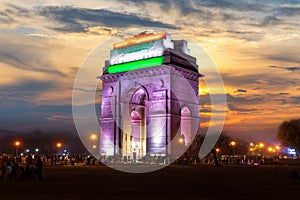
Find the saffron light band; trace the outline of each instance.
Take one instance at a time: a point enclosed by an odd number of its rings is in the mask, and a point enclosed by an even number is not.
[[[119,43],[113,44],[113,49],[115,49],[127,47],[132,45],[139,44],[147,42],[149,42],[161,39],[166,38],[167,33],[165,32],[157,34],[149,33],[151,34],[138,35],[134,37],[126,39],[125,41]]]

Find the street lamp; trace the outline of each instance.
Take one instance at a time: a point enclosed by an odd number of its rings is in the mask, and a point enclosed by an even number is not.
[[[273,152],[273,148],[271,147],[269,147],[268,150],[269,152]]]
[[[259,143],[259,147],[262,148],[265,146],[264,143]]]
[[[59,148],[63,145],[61,143],[57,143],[56,146],[58,148]]]
[[[57,149],[57,155],[59,153],[59,149],[62,147],[62,143],[58,142],[56,145]]]
[[[237,142],[233,141],[229,143],[231,144],[229,145],[235,146],[237,144],[235,143]]]
[[[89,138],[92,142],[92,148],[95,149],[97,148],[97,145],[95,144],[96,140],[97,142],[98,136],[97,134],[91,134]]]
[[[232,151],[233,157],[235,155],[234,148],[234,147],[236,144],[236,142],[235,141],[231,141],[229,144],[229,146],[232,146]]]
[[[90,136],[90,140],[94,141],[97,140],[98,136],[97,134],[91,134]]]
[[[184,141],[184,139],[183,138],[179,138],[179,143],[181,143],[181,145]]]
[[[21,142],[20,141],[16,141],[14,144],[16,147],[16,155],[18,155],[18,149],[21,144]]]

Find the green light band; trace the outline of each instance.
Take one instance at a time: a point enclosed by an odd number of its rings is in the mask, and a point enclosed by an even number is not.
[[[162,56],[159,56],[157,57],[146,59],[130,62],[113,65],[108,66],[108,68],[107,69],[109,74],[124,72],[129,71],[146,68],[156,66],[163,64],[164,58],[166,57]]]

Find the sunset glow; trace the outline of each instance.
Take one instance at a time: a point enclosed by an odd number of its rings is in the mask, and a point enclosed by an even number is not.
[[[277,127],[284,121],[299,117],[300,109],[300,65],[299,67],[300,51],[297,45],[300,41],[299,17],[300,3],[296,1],[235,1],[231,0],[221,1],[112,1],[62,1],[48,0],[41,2],[37,1],[5,0],[0,2],[0,68],[1,72],[0,87],[0,117],[1,129],[28,132],[34,130],[60,130],[75,131],[72,113],[72,99],[73,86],[76,74],[91,51],[101,44],[101,49],[92,59],[89,70],[83,72],[97,80],[109,56],[109,50],[113,48],[121,48],[131,45],[166,37],[165,32],[171,33],[175,40],[184,36],[189,40],[189,48],[192,55],[198,54],[197,62],[203,60],[204,51],[194,48],[196,44],[201,46],[209,56],[219,71],[224,81],[227,103],[223,113],[219,112],[216,116],[226,113],[225,131],[230,137],[256,143],[263,141],[273,146],[280,144],[276,139]],[[209,126],[214,126],[220,122],[209,122],[215,109],[211,106],[211,94],[220,95],[220,85],[207,84],[208,80],[217,78],[210,74],[209,64],[198,65],[200,74],[205,71],[205,77],[200,80],[199,98],[202,134],[206,132]],[[100,79],[98,86],[91,85],[91,79],[84,81],[86,88],[73,88],[82,95],[82,107],[95,103],[86,101],[85,96],[95,91],[98,101],[102,91]],[[109,73],[121,72],[119,66],[111,65],[108,69]],[[137,28],[160,34],[138,35]]]

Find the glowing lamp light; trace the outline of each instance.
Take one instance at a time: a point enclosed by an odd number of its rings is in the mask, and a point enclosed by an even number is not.
[[[271,147],[269,147],[268,150],[269,152],[273,152],[273,148]]]
[[[17,141],[13,144],[17,147],[20,146],[21,143],[18,141]]]
[[[97,134],[91,134],[90,136],[90,140],[97,140],[98,137]]]
[[[63,147],[62,146],[62,144],[60,143],[58,143],[56,144],[57,148]]]
[[[259,143],[259,147],[262,148],[265,146],[264,143]]]
[[[298,153],[296,153],[296,149],[291,148],[287,148],[287,153],[291,155],[295,155],[294,156]]]
[[[275,148],[276,150],[280,150],[281,149],[279,145],[276,145]]]
[[[252,148],[254,145],[254,143],[251,142],[250,145]]]
[[[98,147],[95,145],[93,145],[92,148],[95,149]]]
[[[231,144],[229,145],[235,146],[237,144],[235,143],[237,142],[233,141],[229,143]]]
[[[254,151],[254,148],[250,148],[250,151]]]
[[[183,143],[184,141],[184,139],[183,138],[179,138],[179,143]]]
[[[156,66],[163,64],[164,58],[166,57],[162,56],[160,56],[156,57],[147,59],[130,62],[113,65],[108,66],[107,70],[109,74],[111,74],[123,72],[129,71],[146,68]]]
[[[216,152],[220,152],[220,149],[218,148],[216,148]]]

